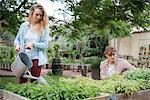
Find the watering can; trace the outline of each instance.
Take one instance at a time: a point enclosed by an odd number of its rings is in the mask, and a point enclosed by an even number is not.
[[[26,78],[35,79],[40,83],[47,85],[48,83],[42,76],[38,77],[32,76],[29,70],[27,69],[30,69],[32,66],[32,62],[30,58],[29,59],[28,55],[22,52],[20,53],[19,53],[14,61],[11,65],[11,69],[13,73],[14,73],[16,77],[22,77]]]

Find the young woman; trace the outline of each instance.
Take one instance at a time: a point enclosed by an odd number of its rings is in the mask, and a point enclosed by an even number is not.
[[[101,69],[100,73],[101,79],[103,79],[107,78],[113,74],[116,73],[120,74],[126,70],[130,69],[134,69],[135,67],[130,64],[127,60],[121,58],[117,58],[116,56],[116,52],[115,48],[111,47],[107,46],[109,47],[106,47],[104,53],[107,59],[101,62],[100,67],[100,71]]]
[[[31,8],[29,13],[28,20],[26,22],[22,23],[19,30],[14,42],[15,48],[17,52],[23,52],[25,53],[32,59],[33,65],[31,69],[31,74],[34,76],[39,77],[41,72],[41,69],[42,65],[46,64],[47,62],[46,48],[48,47],[49,34],[48,19],[47,14],[45,12],[43,7],[39,4],[34,4]],[[27,82],[27,79],[21,77],[19,80],[19,83],[22,83]],[[30,80],[33,81],[35,80]]]

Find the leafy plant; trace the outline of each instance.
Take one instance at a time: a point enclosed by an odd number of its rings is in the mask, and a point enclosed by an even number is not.
[[[104,58],[100,58],[96,56],[91,56],[93,57],[85,57],[83,60],[84,63],[87,64],[91,64],[92,68],[99,68],[100,64],[101,61],[105,59]]]
[[[0,58],[0,63],[6,63],[10,64],[14,61],[15,57],[15,51],[14,47],[2,46],[0,46],[0,55],[1,53]]]
[[[136,91],[137,91],[150,88],[150,81],[148,80],[130,80],[121,76],[117,74],[118,75],[113,75],[113,76],[106,80],[99,80],[99,81],[91,79],[92,78],[86,77],[79,77],[79,76],[71,78],[70,77],[54,76],[45,76],[46,80],[47,80],[49,85],[46,86],[38,84],[27,83],[23,84],[18,84],[10,83],[4,88],[6,89],[13,92],[31,99],[33,100],[37,100],[41,99],[46,100],[52,99],[50,100],[79,100],[97,96],[101,95],[101,93],[109,93],[114,94],[121,93],[125,93],[129,95],[131,95]]]
[[[146,68],[136,68],[138,69],[130,70],[129,70],[124,73],[124,77],[130,80],[141,80],[139,79],[146,80],[150,80],[150,69]]]
[[[20,23],[22,23],[25,18],[28,14],[28,10],[26,9],[28,9],[32,6],[31,5],[35,3],[37,1],[33,0],[28,2],[27,0],[20,1],[12,0],[1,0],[0,2],[1,6],[0,11],[1,14],[0,19],[1,24],[0,37],[3,36],[4,36],[3,39],[7,41],[9,40],[13,40],[10,38],[13,38],[12,35],[16,34],[19,27]],[[8,33],[4,35],[3,34],[3,33]]]
[[[59,44],[55,44],[53,48],[54,48],[55,56],[55,58],[59,58],[60,56],[60,52],[59,51],[60,47]]]
[[[6,87],[8,83],[16,83],[16,77],[0,77],[0,89],[2,89]]]
[[[63,58],[64,63],[82,63],[82,60],[81,59],[77,59],[67,58],[63,57],[62,60]]]

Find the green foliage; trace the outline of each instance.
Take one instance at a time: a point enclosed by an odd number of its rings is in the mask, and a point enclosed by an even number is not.
[[[131,31],[130,26],[127,22],[121,20],[117,20],[116,22],[116,20],[112,20],[111,22],[110,20],[110,25],[111,29],[110,33],[112,37],[121,37],[130,36],[131,35]]]
[[[75,20],[71,23],[67,23],[66,21],[65,25],[61,25],[61,26],[60,30],[64,30],[60,32],[57,33],[60,33],[69,34],[71,38],[78,37],[76,38],[80,38],[81,33],[83,37],[83,35],[84,31],[87,35],[87,30],[88,32],[91,31],[95,32],[98,30],[110,30],[108,31],[103,33],[99,32],[101,34],[108,34],[114,37],[123,37],[131,35],[131,28],[134,27],[144,27],[142,28],[146,29],[146,27],[150,25],[150,14],[149,7],[150,9],[149,3],[148,1],[142,0],[122,0],[120,1],[120,5],[116,6],[113,1],[114,0],[83,0],[79,1],[71,0],[63,0],[65,1],[60,1],[66,4],[66,10],[64,11],[72,12],[72,15]]]
[[[0,38],[3,40],[1,41],[12,43],[14,40],[15,36],[14,35],[13,36],[11,32],[7,31],[8,32],[3,32],[1,33],[0,31]]]
[[[92,68],[99,68],[100,64],[100,62],[104,60],[104,58],[100,58],[96,56],[91,56],[93,57],[84,57],[83,59],[83,63],[87,64],[91,64]]]
[[[58,76],[45,76],[46,80],[47,80],[49,85],[33,84],[32,83],[20,84],[9,83],[5,88],[6,89],[13,92],[18,94],[29,98],[33,100],[41,99],[46,100],[50,100],[48,99],[55,100],[79,100],[91,97],[93,97],[101,95],[101,93],[109,93],[114,94],[121,93],[125,93],[128,95],[133,95],[134,92],[137,91],[150,88],[150,81],[148,80],[130,80],[121,76],[117,74],[106,80],[94,80],[88,77],[73,77],[73,78]],[[139,75],[137,74],[136,74],[137,76]]]
[[[99,22],[102,24],[100,25],[107,25],[107,21],[109,24],[109,21],[113,19],[114,20],[118,20],[127,21],[132,23],[133,22],[135,26],[135,21],[133,20],[137,20],[137,17],[139,21],[143,19],[138,15],[141,15],[145,13],[144,10],[146,10],[149,5],[149,3],[148,3],[143,0],[136,0],[138,1],[132,0],[120,1],[120,5],[116,7],[112,0],[108,0],[100,1],[102,0],[97,0],[91,1],[93,0],[89,0],[87,1],[81,1],[79,5],[75,10],[77,9],[79,12],[77,13],[81,13],[80,16],[83,20],[86,18],[90,19],[89,20],[84,22],[94,21],[91,23],[93,24],[97,21],[96,25]],[[129,13],[127,12],[132,11]],[[100,21],[98,21],[99,19]],[[144,21],[143,23],[145,23]],[[138,22],[137,23],[138,25]]]
[[[103,51],[107,44],[109,39],[114,38],[118,38],[127,36],[131,36],[131,29],[134,27],[143,27],[146,31],[146,27],[149,27],[150,23],[150,12],[149,7],[150,9],[149,3],[144,0],[121,0],[119,5],[118,6],[113,3],[113,0],[83,0],[79,1],[73,0],[60,0],[65,4],[66,4],[65,12],[64,13],[68,12],[72,12],[72,17],[74,20],[69,23],[66,21],[63,22],[64,24],[54,26],[52,32],[53,33],[57,34],[61,34],[65,37],[70,39],[69,41],[70,43],[70,40],[76,40],[73,42],[77,43],[77,40],[82,41],[88,40],[84,43],[84,44],[81,49],[77,49],[78,51],[76,52],[71,49],[69,51],[75,55],[79,53],[80,57],[86,56],[87,57],[100,55],[98,56],[103,57]],[[55,1],[61,1],[59,0],[52,0]]]
[[[53,48],[54,48],[54,50],[55,58],[59,58],[60,56],[60,52],[59,51],[60,47],[59,44],[55,44]]]
[[[6,63],[10,64],[14,61],[15,57],[15,51],[14,47],[8,46],[0,46],[0,55],[1,53],[0,58],[0,63]]]
[[[48,77],[46,78],[48,81],[50,85],[46,86],[45,86],[38,84],[32,84],[30,83],[18,85],[19,84],[8,84],[6,88],[7,89],[13,92],[29,98],[33,100],[36,100],[40,98],[42,99],[49,100],[49,99],[54,100],[74,100],[74,99],[78,100],[90,97],[95,97],[93,96],[99,95],[98,90],[94,85],[93,86],[89,80],[92,80],[93,81],[92,79],[88,79],[88,78],[82,79],[81,77],[73,79],[64,77],[58,77],[54,76],[52,77]],[[85,83],[86,81],[86,85]]]
[[[88,40],[86,44],[86,48],[84,54],[85,52],[84,56],[90,57],[91,56],[95,56],[104,57],[103,51],[104,53],[105,48],[108,44],[108,37],[102,36],[98,33],[94,33],[88,36]]]
[[[62,60],[63,58],[64,63],[82,63],[82,60],[81,59],[77,59],[67,58],[63,57]]]
[[[6,87],[9,82],[14,83],[16,83],[16,77],[0,77],[0,89],[2,89]]]
[[[130,70],[129,70],[124,73],[124,77],[130,80],[141,80],[139,79],[146,80],[150,80],[150,69],[146,68],[136,68],[138,69]]]
[[[112,94],[119,93],[127,93],[128,95],[132,94],[136,91],[140,90],[141,84],[140,86],[140,82],[136,81],[129,80],[125,80],[120,78],[106,80],[100,81],[95,81],[91,79],[87,78],[79,77],[71,79],[69,78],[56,78],[55,76],[55,79],[49,77],[48,81],[50,85],[48,86],[44,86],[37,84],[33,84],[29,83],[21,85],[13,84],[8,84],[7,89],[13,92],[29,98],[33,100],[35,100],[38,98],[46,99],[50,98],[53,100],[57,99],[58,100],[63,100],[61,99],[68,100],[76,99],[78,100],[90,97],[94,97],[95,96],[100,95],[101,92],[112,93]]]
[[[24,21],[25,17],[27,17],[27,8],[28,10],[30,6],[34,3],[35,3],[35,0],[29,1],[27,4],[27,0],[20,1],[12,0],[1,0],[0,3],[1,7],[0,5],[0,14],[1,14],[0,18],[1,24],[0,22],[1,26],[0,33],[6,32],[11,34],[12,35],[18,34],[17,33],[17,31],[20,24]],[[6,38],[5,40],[7,40]]]
[[[48,46],[47,51],[48,60],[51,61],[53,56],[53,49],[49,47]]]

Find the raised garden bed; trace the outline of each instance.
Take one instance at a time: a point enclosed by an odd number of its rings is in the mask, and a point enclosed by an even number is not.
[[[133,95],[129,96],[127,94],[123,93],[111,95],[112,94],[102,94],[102,96],[99,96],[86,99],[87,100],[150,100],[150,89],[146,89],[148,90],[143,90],[135,92]]]
[[[124,93],[117,94],[113,95],[106,93],[101,93],[101,96],[94,97],[85,99],[83,100],[150,100],[150,89],[146,89],[148,90],[143,90],[135,92],[133,95],[129,96]],[[29,100],[29,99],[16,94],[8,91],[6,90],[0,90],[0,100]]]
[[[46,80],[48,81],[49,85],[34,84],[30,83],[22,84],[9,83],[4,87],[5,89],[17,94],[31,99],[32,100],[38,100],[36,99],[44,100],[48,100],[49,98],[52,100],[83,100],[81,99],[90,100],[150,100],[149,96],[150,94],[150,70],[148,69],[137,69],[132,71],[130,71],[120,76],[121,75],[115,75],[105,80],[94,80],[90,78],[86,77],[78,77],[80,76],[69,78],[71,77],[55,76],[45,76]],[[103,93],[108,93],[106,94],[101,94]]]

